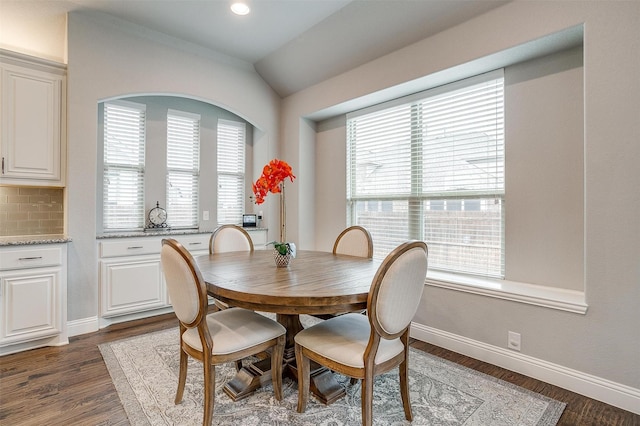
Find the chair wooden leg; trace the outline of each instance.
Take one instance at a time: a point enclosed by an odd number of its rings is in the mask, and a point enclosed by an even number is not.
[[[210,360],[205,357],[203,365],[204,367],[204,407],[203,426],[210,426],[212,423],[215,399],[215,367],[211,364]]]
[[[182,401],[184,389],[185,388],[187,372],[188,364],[188,356],[181,347],[180,350],[179,375],[178,386],[174,403],[178,404]]]
[[[241,370],[243,365],[242,364],[242,360],[238,360],[234,362],[236,370],[236,371],[240,371]]]
[[[298,371],[298,401],[297,412],[301,413],[305,412],[309,396],[310,376],[310,361],[307,357],[303,355],[302,347],[295,343],[295,349],[296,363]]]
[[[405,416],[408,421],[412,421],[412,411],[410,398],[408,378],[408,361],[405,357],[405,361],[400,364],[399,369],[399,378],[401,395],[405,414]]]
[[[283,397],[282,390],[282,379],[283,357],[285,346],[286,339],[286,335],[281,335],[278,339],[276,346],[273,348],[271,356],[271,361],[272,383],[276,400],[280,401]]]
[[[361,399],[362,413],[362,426],[372,426],[373,396],[373,382],[374,382],[372,374],[367,372],[364,379],[362,379]]]

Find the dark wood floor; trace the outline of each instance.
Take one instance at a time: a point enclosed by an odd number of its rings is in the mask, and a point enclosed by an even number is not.
[[[175,317],[170,314],[110,327],[101,331],[72,338],[69,345],[52,348],[44,348],[0,357],[0,425],[130,425],[97,346],[102,343],[177,326]],[[465,356],[422,342],[416,341],[411,344],[416,348],[564,402],[567,406],[558,424],[562,425],[599,426],[640,426],[640,416],[528,377]]]

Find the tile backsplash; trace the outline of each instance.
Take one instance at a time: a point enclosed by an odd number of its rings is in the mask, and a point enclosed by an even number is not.
[[[55,188],[19,187],[0,186],[0,236],[20,236],[29,235],[64,234],[64,221],[63,188]]]

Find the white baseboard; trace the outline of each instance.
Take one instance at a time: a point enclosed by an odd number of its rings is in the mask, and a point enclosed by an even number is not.
[[[67,324],[67,331],[69,337],[95,332],[99,330],[99,320],[97,316],[91,317],[70,321]]]
[[[39,338],[37,339],[24,342],[19,342],[11,344],[5,344],[0,347],[0,356],[11,354],[47,346],[61,346],[69,343],[68,336],[64,333],[60,333],[53,336]]]
[[[84,318],[67,322],[67,332],[69,337],[95,332],[101,329],[117,323],[126,322],[149,317],[173,312],[172,306],[158,309],[105,318],[100,318],[96,316]]]
[[[454,334],[417,323],[412,323],[411,332],[411,337],[506,369],[546,382],[640,415],[640,389],[634,388],[543,360]]]

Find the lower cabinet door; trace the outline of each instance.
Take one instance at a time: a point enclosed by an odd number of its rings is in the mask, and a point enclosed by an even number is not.
[[[3,273],[1,278],[2,286],[2,292],[1,299],[2,303],[0,343],[8,343],[33,340],[55,335],[61,333],[62,325],[60,316],[61,308],[61,303],[59,287],[61,270],[57,268],[43,268],[41,269]]]
[[[101,316],[106,317],[119,315],[164,307],[167,305],[167,298],[164,279],[162,274],[161,265],[159,257],[155,256],[151,258],[130,260],[120,259],[101,260]]]

